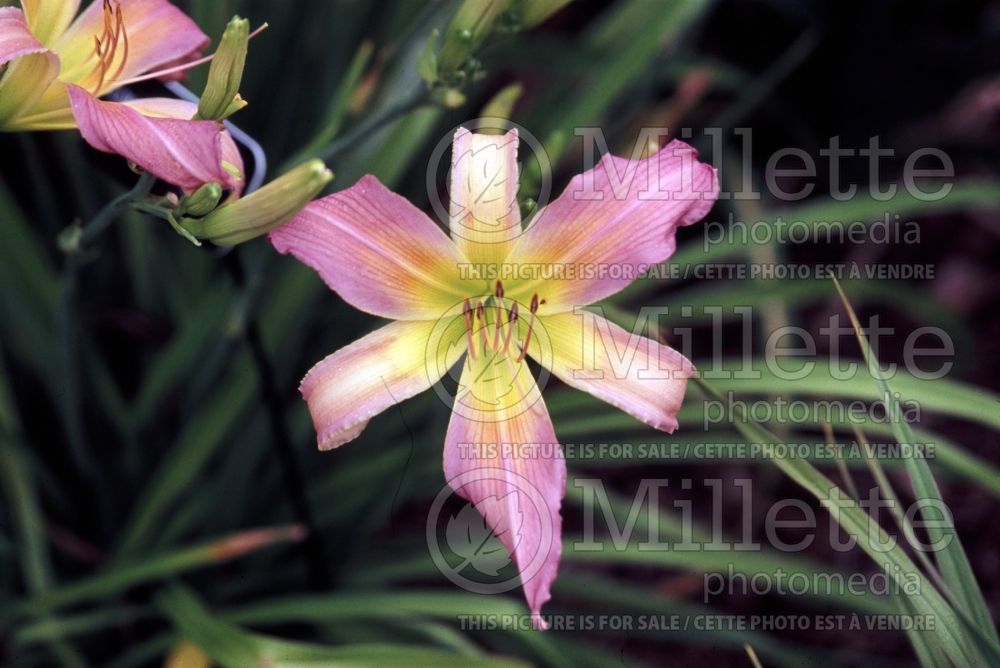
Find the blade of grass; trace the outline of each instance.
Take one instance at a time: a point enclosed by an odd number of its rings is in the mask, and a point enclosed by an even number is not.
[[[947,196],[931,201],[910,195],[903,184],[899,184],[898,192],[890,201],[883,201],[861,194],[845,202],[828,200],[814,204],[802,205],[785,212],[767,212],[762,220],[770,229],[760,229],[757,233],[761,237],[775,238],[779,218],[785,221],[801,221],[810,226],[833,221],[848,222],[859,221],[873,224],[883,221],[887,209],[905,219],[911,216],[927,216],[996,205],[1000,200],[1000,182],[970,180],[955,184]],[[713,244],[706,248],[704,242],[684,244],[670,259],[669,265],[693,265],[709,262],[717,262],[729,257],[745,255],[747,246],[740,239],[732,242]],[[650,290],[655,286],[655,282],[644,282],[637,285],[648,283]]]
[[[905,457],[905,462],[917,500],[930,500],[940,512],[937,518],[930,517],[925,506],[921,507],[925,527],[932,544],[944,546],[935,551],[935,557],[944,580],[957,600],[1000,653],[1000,639],[994,626],[986,603],[960,539],[954,526],[950,512],[945,505],[936,481],[925,458],[917,456]],[[898,395],[894,394],[864,333],[856,314],[838,281],[834,278],[834,284],[848,314],[872,378],[882,396],[895,437],[900,444],[913,444],[917,443],[909,424],[904,418]]]
[[[229,307],[234,297],[232,289],[224,282],[209,290],[190,314],[182,321],[180,329],[166,347],[160,351],[145,372],[143,382],[132,407],[133,425],[145,425],[154,417],[154,413],[160,406],[166,394],[191,372],[205,356],[207,351],[218,339],[231,311]]]
[[[904,576],[913,577],[920,584],[910,599],[919,614],[935,618],[935,634],[937,641],[954,663],[959,666],[975,666],[979,660],[955,611],[903,551],[898,544],[857,505],[845,498],[836,485],[805,460],[778,456],[772,445],[783,441],[744,415],[741,407],[736,406],[728,413],[733,426],[753,442],[772,450],[771,460],[794,481],[823,503],[833,514],[835,520],[848,535],[856,539],[859,546],[902,587]],[[707,395],[724,402],[721,394],[701,378],[695,378],[697,385]],[[883,549],[885,545],[892,545],[888,550]]]
[[[591,573],[581,574],[571,570],[560,574],[555,586],[555,600],[579,602],[588,610],[596,606],[604,614],[613,614],[625,611],[645,615],[661,615],[694,617],[714,614],[712,608],[660,594],[653,588],[641,588],[616,579]],[[671,630],[651,637],[669,642],[714,647],[727,646],[736,649],[746,642],[753,642],[777,665],[793,668],[815,662],[820,657],[804,648],[792,647],[782,639],[776,638],[762,632],[731,629],[719,629],[709,633],[691,631],[687,633]]]
[[[238,424],[255,393],[255,385],[240,369],[209,401],[185,427],[177,441],[160,464],[152,479],[144,486],[143,492],[133,511],[130,519],[120,533],[121,538],[117,550],[119,559],[136,552],[150,537],[165,512],[194,480],[201,468],[214,453],[226,443],[226,436]]]
[[[852,397],[871,400],[882,400],[883,396],[878,388],[862,373],[847,371],[836,373],[828,362],[813,359],[783,360],[780,369],[770,366],[765,360],[754,358],[749,369],[757,378],[734,378],[727,371],[744,367],[741,360],[727,360],[718,369],[709,364],[702,366],[703,371],[719,372],[730,377],[713,379],[713,385],[721,392],[733,392],[747,395],[783,393],[797,395],[832,397]],[[1000,413],[995,408],[1000,399],[1000,395],[957,381],[946,379],[919,379],[899,369],[893,378],[893,386],[897,392],[931,411],[974,421],[987,426],[1000,429]],[[809,373],[801,378],[791,378],[800,374],[805,364],[811,365]]]
[[[20,570],[29,595],[38,596],[48,591],[53,585],[52,566],[47,546],[45,520],[37,488],[34,483],[35,477],[21,451],[19,422],[6,380],[5,370],[0,363],[0,490],[12,512]],[[58,630],[47,639],[48,649],[62,665],[68,668],[86,668],[86,663],[80,654],[65,642],[61,632]],[[52,621],[46,615],[38,615],[39,624],[48,624]]]
[[[113,597],[134,586],[171,577],[196,569],[227,562],[280,542],[299,541],[304,537],[301,527],[293,525],[242,531],[223,538],[149,557],[110,566],[102,572],[47,591],[38,596],[11,605],[0,611],[0,620],[27,614],[37,614],[88,601]]]
[[[353,645],[330,647],[287,641],[247,632],[212,615],[190,591],[178,585],[160,595],[158,603],[172,620],[182,635],[194,642],[215,660],[225,666],[235,668],[264,664],[278,668],[333,665],[352,668],[377,665],[389,668],[396,666],[433,665],[443,668],[469,666],[481,666],[491,668],[526,666],[523,662],[509,658],[479,657],[466,657],[418,646],[384,644],[376,645]]]

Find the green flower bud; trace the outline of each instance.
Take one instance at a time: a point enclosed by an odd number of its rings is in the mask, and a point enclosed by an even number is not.
[[[484,107],[480,115],[483,117],[492,118],[510,119],[515,105],[522,95],[524,89],[522,83],[516,82],[505,87],[492,98]],[[496,128],[490,129],[481,129],[479,131],[488,134],[502,134],[501,130]]]
[[[435,89],[433,93],[437,101],[443,106],[447,108],[456,108],[462,106],[466,100],[466,96],[459,90],[455,88],[450,87],[446,88]]]
[[[333,175],[320,160],[312,160],[300,165],[251,194],[220,207],[201,219],[183,218],[179,224],[195,238],[209,240],[218,245],[235,245],[264,234],[288,221],[298,213],[333,179]]]
[[[57,237],[57,244],[61,251],[68,254],[80,252],[82,244],[83,232],[81,225],[77,222],[62,230]]]
[[[248,49],[249,33],[249,21],[238,17],[232,19],[227,26],[219,46],[211,63],[207,84],[199,102],[198,119],[222,120],[246,106],[246,102],[238,95]]]
[[[203,185],[190,195],[181,199],[174,214],[178,216],[188,215],[200,217],[208,214],[218,206],[223,194],[223,187],[217,183],[209,183]]]

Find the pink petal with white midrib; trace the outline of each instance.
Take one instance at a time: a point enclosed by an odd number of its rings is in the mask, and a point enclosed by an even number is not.
[[[231,183],[234,179],[223,167],[222,134],[219,124],[213,121],[196,121],[148,117],[124,104],[101,101],[77,86],[68,86],[74,116],[84,139],[93,147],[104,152],[119,154],[160,178],[190,192],[207,183]]]
[[[539,615],[542,605],[551,598],[551,586],[555,579],[561,554],[561,517],[559,512],[566,485],[566,466],[545,404],[527,366],[505,359],[499,363],[506,366],[492,380],[501,389],[486,388],[484,397],[471,397],[473,383],[483,383],[482,375],[467,363],[459,386],[467,389],[457,397],[445,439],[444,458],[445,478],[460,496],[473,503],[497,535],[517,566],[534,625],[542,630],[547,626]],[[509,382],[510,394],[502,393]],[[494,399],[500,404],[494,411]],[[504,449],[512,444],[520,447]]]
[[[466,285],[459,278],[460,266],[466,261],[446,234],[422,212],[404,198],[390,191],[371,175],[362,178],[354,186],[312,203],[291,221],[271,232],[269,238],[278,252],[291,254],[317,271],[329,287],[358,309],[380,316],[400,320],[427,320],[441,318],[446,311],[483,288],[479,285]]]
[[[315,426],[319,447],[324,450],[335,448],[357,437],[371,418],[397,403],[428,389],[447,371],[447,364],[428,367],[427,345],[435,322],[397,321],[386,325],[330,355],[314,366],[301,381],[300,390],[306,401]]]
[[[517,288],[519,297],[526,300],[536,290],[547,302],[546,313],[560,312],[594,303],[619,291],[638,278],[644,267],[664,261],[672,255],[676,248],[675,233],[678,227],[692,224],[702,219],[714,205],[720,187],[713,166],[697,161],[697,151],[682,142],[672,141],[652,157],[642,160],[631,160],[605,155],[595,168],[573,178],[560,196],[542,209],[516,243],[507,259],[508,264],[528,266],[559,266],[575,272],[575,279],[525,283]]]

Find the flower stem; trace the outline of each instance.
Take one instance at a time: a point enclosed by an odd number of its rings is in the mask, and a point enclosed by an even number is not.
[[[244,338],[251,354],[258,378],[262,400],[267,410],[271,429],[271,447],[280,464],[285,488],[297,523],[306,528],[307,532],[303,545],[308,563],[310,581],[314,589],[322,591],[330,588],[332,580],[328,567],[327,551],[306,493],[306,483],[295,454],[293,442],[282,405],[282,399],[270,359],[262,339],[256,317],[249,312],[244,328]],[[245,290],[247,283],[246,273],[237,249],[235,248],[224,256],[223,261],[237,287]]]
[[[410,94],[384,110],[382,113],[372,116],[358,124],[339,138],[322,147],[315,151],[315,156],[325,161],[329,162],[361,141],[369,137],[383,126],[418,108],[428,102],[429,98],[426,87],[421,85]]]
[[[134,203],[142,200],[147,196],[155,183],[156,177],[149,173],[142,173],[136,184],[132,189],[108,203],[89,221],[81,227],[80,245],[84,245],[95,240],[115,222],[120,214]]]

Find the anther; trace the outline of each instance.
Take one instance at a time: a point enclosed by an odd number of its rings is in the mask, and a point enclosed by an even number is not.
[[[503,281],[497,280],[496,284],[495,293],[496,297],[502,299],[504,296],[504,290],[502,282]]]

